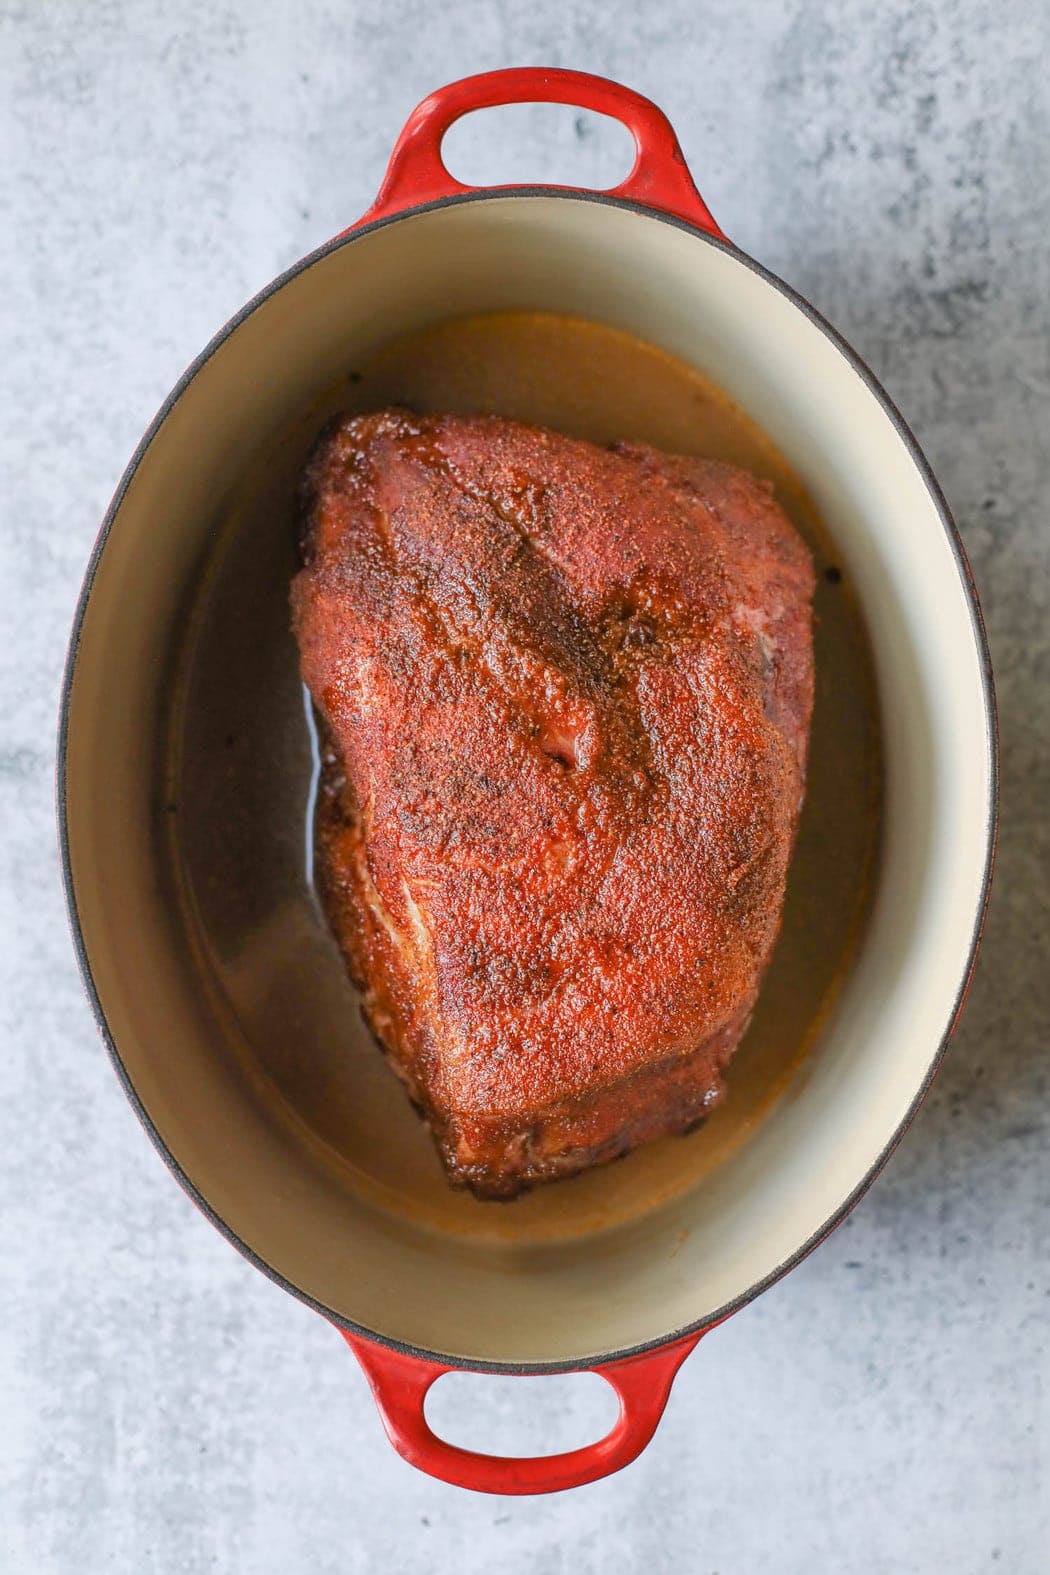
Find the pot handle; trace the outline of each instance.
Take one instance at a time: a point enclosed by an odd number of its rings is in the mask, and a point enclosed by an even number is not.
[[[431,1430],[424,1415],[424,1399],[435,1381],[453,1368],[401,1352],[340,1329],[365,1373],[390,1442],[406,1461],[429,1475],[456,1486],[494,1494],[544,1494],[577,1487],[612,1474],[632,1462],[649,1443],[662,1416],[676,1372],[706,1330],[644,1354],[592,1368],[616,1391],[620,1409],[616,1424],[605,1437],[585,1447],[554,1455],[523,1458],[484,1455],[446,1442]]]
[[[421,204],[477,190],[454,179],[441,160],[441,142],[453,123],[471,111],[514,103],[551,102],[584,108],[620,120],[631,133],[637,150],[634,166],[624,181],[604,194],[627,199],[681,218],[721,240],[725,238],[693,183],[671,124],[655,104],[629,88],[599,76],[564,69],[525,67],[504,69],[463,78],[433,92],[412,112],[395,146],[375,203],[352,229]]]

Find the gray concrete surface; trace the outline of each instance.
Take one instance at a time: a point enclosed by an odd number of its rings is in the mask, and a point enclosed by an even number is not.
[[[0,1570],[9,1575],[231,1571],[267,1575],[503,1569],[545,1575],[621,1570],[711,1575],[1041,1572],[1050,1568],[1048,952],[1050,589],[1050,27],[1044,3],[742,0],[735,4],[451,0],[451,4],[129,0],[0,2],[0,276],[3,280],[0,783]],[[431,86],[475,69],[528,61],[580,66],[627,79],[667,107],[713,211],[736,240],[809,295],[871,361],[920,435],[956,512],[983,592],[1002,706],[1003,842],[985,952],[962,1028],[934,1093],[889,1170],[843,1230],[786,1281],[712,1337],[684,1370],[656,1443],[620,1478],[547,1501],[499,1501],[462,1494],[415,1474],[386,1447],[362,1379],[333,1331],[240,1260],[174,1186],[131,1114],[97,1041],[74,967],[58,884],[51,784],[55,714],[67,626],[95,529],[127,457],[162,396],[211,332],[260,285],[365,208],[404,115]],[[608,1416],[591,1383],[461,1380],[442,1402],[443,1421],[461,1442],[515,1441],[530,1444],[578,1441]],[[597,179],[614,174],[623,146],[590,116],[579,132],[531,113],[460,137],[461,167],[480,178]]]

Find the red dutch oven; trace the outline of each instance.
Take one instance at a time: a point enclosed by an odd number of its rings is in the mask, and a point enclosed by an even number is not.
[[[130,462],[101,530],[77,612],[65,681],[58,772],[62,853],[74,940],[98,1022],[130,1100],[174,1174],[222,1232],[261,1269],[336,1325],[365,1370],[391,1443],[414,1466],[452,1483],[492,1493],[542,1493],[586,1483],[627,1465],[652,1438],[679,1366],[703,1335],[797,1263],[857,1202],[912,1118],[937,1066],[967,990],[987,901],[995,828],[996,746],[990,671],[977,600],[956,529],[916,442],[871,373],[809,305],[727,241],[694,187],[670,124],[654,105],[620,85],[574,72],[521,68],[470,78],[436,92],[415,110],[398,141],[376,203],[362,221],[277,279],[224,328],[174,389]],[[343,968],[312,896],[303,828],[309,824],[312,753],[287,617],[293,477],[351,371],[384,343],[463,314],[540,311],[590,319],[670,352],[719,384],[776,443],[822,514],[868,630],[883,762],[879,855],[863,930],[786,1093],[707,1169],[690,1160],[704,1134],[504,1206],[480,1204],[445,1187],[422,1130],[361,1028]],[[631,175],[608,193],[546,187],[465,188],[442,165],[441,140],[456,118],[481,107],[536,100],[569,104],[622,120],[638,149]],[[493,1458],[445,1443],[423,1416],[428,1387],[451,1368],[519,1374],[596,1370],[618,1393],[620,1418],[604,1440],[565,1454],[529,1459]]]

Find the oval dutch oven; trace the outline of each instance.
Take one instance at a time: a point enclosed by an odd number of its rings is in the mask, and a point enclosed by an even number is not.
[[[467,79],[435,93],[416,109],[398,141],[376,203],[362,221],[280,277],[224,328],[176,387],[134,455],[105,520],[86,579],[70,645],[60,736],[59,803],[65,879],[76,946],[96,1015],[127,1093],[173,1173],[222,1232],[260,1268],[333,1322],[361,1361],[392,1444],[412,1464],[444,1480],[482,1491],[537,1494],[585,1483],[624,1467],[651,1439],[680,1364],[704,1334],[791,1268],[842,1219],[884,1163],[924,1096],[963,1003],[983,923],[994,841],[996,786],[994,709],[985,639],[972,580],[947,507],[914,438],[865,365],[803,299],[728,243],[695,189],[670,124],[654,105],[618,84],[573,72],[518,68]],[[158,724],[215,515],[271,431],[352,365],[361,348],[460,313],[531,308],[597,319],[671,351],[721,384],[782,448],[820,507],[867,618],[879,697],[886,778],[881,852],[870,922],[797,1087],[711,1177],[627,1228],[526,1251],[492,1241],[454,1242],[347,1190],[280,1125],[229,1060],[221,1015],[200,982],[194,951],[162,870]],[[471,190],[451,178],[440,159],[443,133],[467,111],[514,102],[565,102],[620,119],[635,138],[637,161],[623,185],[604,193],[550,187]],[[489,1458],[438,1439],[424,1419],[423,1400],[435,1378],[452,1368],[520,1374],[597,1370],[619,1394],[620,1418],[607,1438],[571,1453],[531,1459]]]

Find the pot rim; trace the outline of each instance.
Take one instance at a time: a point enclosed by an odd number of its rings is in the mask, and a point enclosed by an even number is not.
[[[543,1375],[584,1371],[655,1351],[710,1329],[760,1296],[818,1247],[854,1208],[878,1176],[914,1120],[941,1065],[970,988],[987,917],[998,832],[1000,786],[998,720],[987,633],[970,564],[952,514],[915,435],[867,363],[804,296],[730,242],[689,221],[640,202],[602,192],[557,186],[515,185],[473,190],[422,203],[352,227],[305,255],[258,292],[213,336],[171,389],[140,440],[118,484],[98,532],[79,593],[63,671],[56,762],[56,800],[62,882],[75,954],[94,1020],[126,1097],[167,1168],[208,1220],[257,1270],[344,1332],[431,1364],[478,1373]],[[348,1319],[297,1286],[246,1243],[201,1194],[166,1143],[139,1098],[109,1028],[95,985],[82,931],[70,857],[67,806],[67,742],[73,686],[81,632],[101,556],[132,481],[166,419],[208,361],[260,306],[316,263],[374,231],[421,214],[473,202],[537,197],[586,202],[627,210],[678,229],[731,256],[794,305],[838,350],[881,405],[916,466],[948,541],[964,591],[980,667],[988,785],[988,802],[981,889],[959,983],[946,1024],[907,1112],[881,1152],[842,1203],[800,1247],[757,1282],[705,1317],[639,1344],[571,1361],[522,1362],[470,1359],[410,1345]]]

